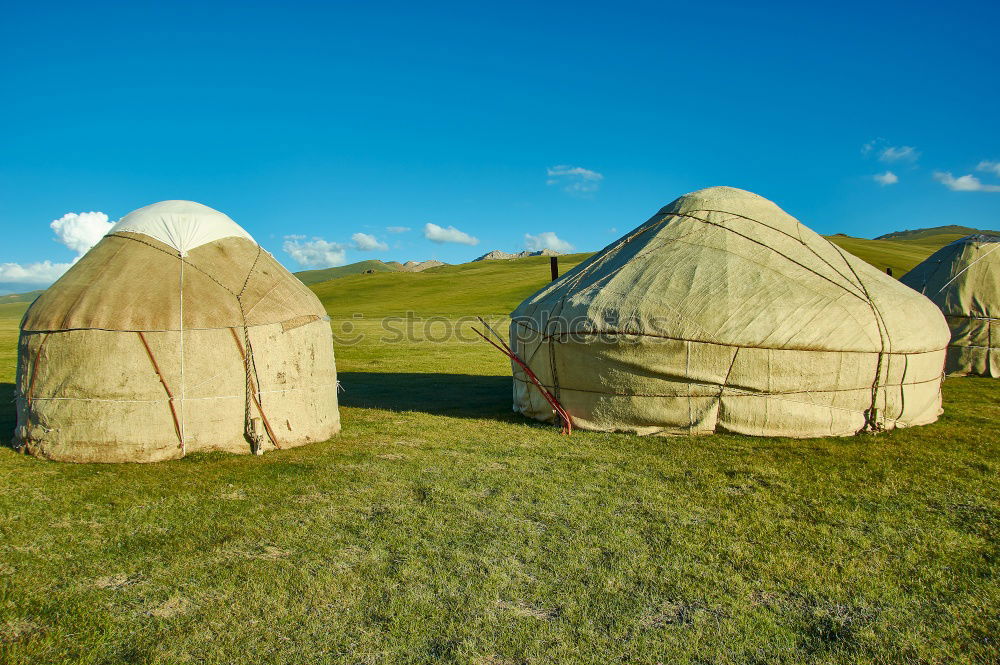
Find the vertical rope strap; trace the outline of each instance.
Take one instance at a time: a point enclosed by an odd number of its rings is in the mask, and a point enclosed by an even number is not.
[[[164,377],[145,336],[142,331],[136,331],[146,351],[148,357],[168,397],[168,404],[171,412],[176,434],[177,434],[182,452],[184,451],[184,444],[181,426],[175,406],[174,401],[174,396],[167,382]]]
[[[992,318],[987,318],[987,332],[986,355],[986,359],[985,376],[993,376],[992,369],[992,352],[994,348],[993,346],[992,329]]]
[[[834,245],[855,278],[872,312],[880,338],[880,349],[878,353],[874,377],[871,392],[871,405],[865,412],[865,424],[861,431],[872,431],[876,432],[884,430],[884,422],[879,422],[878,397],[879,389],[882,388],[884,394],[887,388],[888,375],[891,368],[887,367],[885,381],[881,378],[887,354],[891,353],[891,343],[888,336],[888,329],[881,313],[857,272],[851,264],[843,250]],[[884,395],[884,407],[887,402],[888,396]]]
[[[45,333],[43,336],[35,355],[26,396],[26,404],[30,412],[32,402],[34,388],[42,351],[49,334],[50,333]]]
[[[184,287],[184,268],[185,262],[183,252],[179,256],[180,261],[179,280],[179,343],[180,355],[179,359],[180,369],[180,416],[178,425],[182,455],[186,454],[185,429],[185,416],[184,412],[185,404],[185,358],[184,335],[184,301],[183,297]]]
[[[736,362],[739,353],[742,347],[736,347],[729,367],[725,376],[719,388],[719,391],[717,396],[716,415],[716,422],[715,426],[717,427],[719,416],[722,406],[722,401]],[[689,382],[690,380],[690,376],[688,376]]]
[[[253,381],[249,357],[245,352],[234,327],[229,329],[245,366],[247,386],[247,397],[245,418],[248,425],[251,419],[251,400],[256,407],[266,431],[276,449],[280,449],[281,447],[265,414],[261,405],[256,387]],[[247,434],[252,434],[248,430]]]
[[[230,329],[244,362],[246,378],[245,425],[245,434],[254,448],[253,453],[260,453],[261,436],[254,430],[252,418],[252,403],[257,407],[267,435],[276,449],[281,447],[263,411],[261,396],[259,391],[260,381],[256,366],[254,351],[250,337],[246,310],[242,299],[258,263],[263,250],[258,244],[258,250],[247,274],[243,285],[236,297],[241,316],[244,340],[242,346],[234,329]]]
[[[693,413],[691,389],[690,372],[691,342],[689,339],[684,342],[685,354],[685,385],[688,410],[688,435],[692,434],[694,422]]]

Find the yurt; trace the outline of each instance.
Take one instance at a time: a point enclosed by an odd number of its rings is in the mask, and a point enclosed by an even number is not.
[[[15,445],[43,458],[75,462],[148,462],[178,458],[195,451],[259,452],[325,440],[339,431],[336,372],[331,332],[325,311],[316,296],[255,242],[250,235],[225,214],[191,201],[165,201],[131,212],[31,305],[21,323],[16,390],[17,422]]]
[[[807,228],[767,199],[737,188],[713,187],[681,196],[641,225],[524,301],[511,315],[515,411],[542,421],[555,422],[563,411],[579,429],[646,434],[704,434],[717,432],[796,437],[838,436],[931,423],[941,414],[940,384],[949,332],[943,317],[933,303]]]
[[[902,277],[902,282],[931,299],[942,310],[951,330],[951,341],[947,351],[946,372],[952,375],[978,375],[996,378],[1000,377],[1000,250],[1000,236],[977,234],[963,238],[943,247]]]

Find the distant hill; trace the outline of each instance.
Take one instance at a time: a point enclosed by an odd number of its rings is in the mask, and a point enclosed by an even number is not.
[[[397,261],[390,261],[385,264],[403,272],[420,272],[428,269],[442,266],[447,264],[440,261],[434,260],[429,260],[421,262],[411,260],[405,263],[401,263]]]
[[[343,266],[314,270],[303,271],[294,273],[304,284],[308,285],[351,275],[364,274],[369,271],[380,272],[394,272],[400,270],[378,260],[367,260]]]
[[[937,227],[889,233],[874,239],[856,238],[840,234],[826,236],[829,240],[881,270],[891,268],[894,276],[898,278],[943,246],[973,233],[993,233],[956,225],[949,225]]]
[[[40,290],[36,290],[23,293],[9,294],[0,296],[0,304],[13,303],[31,303],[40,295],[44,292],[44,289]]]
[[[387,272],[420,272],[427,269],[447,265],[439,261],[431,260],[421,262],[415,261],[410,261],[403,263],[396,261],[385,262],[378,260],[367,260],[343,266],[315,270],[301,271],[293,274],[303,282],[308,285],[352,275]]]
[[[506,260],[524,258],[536,256],[560,256],[564,254],[555,250],[547,249],[536,251],[524,251],[516,253],[508,253],[501,250],[494,250],[473,260],[473,262],[488,260]]]
[[[983,230],[957,225],[946,225],[937,227],[893,232],[877,237],[876,240],[921,240],[928,239],[943,235],[955,235],[959,237],[964,237],[968,235],[980,233],[998,235],[1000,235],[1000,232]]]
[[[334,280],[310,285],[333,318],[350,319],[357,313],[373,317],[404,314],[410,310],[421,316],[432,315],[454,316],[506,314],[528,296],[550,280],[549,257],[538,256],[509,261],[481,261],[455,265],[447,265],[418,273],[382,272],[372,275],[355,274]],[[561,256],[559,262],[560,272],[564,273],[593,254],[585,253]]]
[[[833,236],[826,236],[828,240],[872,265],[882,271],[891,268],[894,277],[900,277],[930,255],[939,247],[952,241],[946,240],[935,246],[908,243],[900,241],[858,238],[838,234]]]

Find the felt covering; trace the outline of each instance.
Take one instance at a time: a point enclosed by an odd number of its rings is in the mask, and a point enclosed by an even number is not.
[[[901,281],[931,299],[943,311],[951,331],[951,341],[947,351],[946,372],[951,375],[978,375],[996,378],[1000,377],[1000,236],[974,234],[956,241],[940,249],[905,275]]]
[[[933,303],[813,232],[770,201],[741,189],[714,187],[682,196],[646,222],[524,301],[512,314],[511,346],[571,415],[575,426],[586,429],[665,434],[726,432],[799,437],[839,435],[934,422],[941,412],[940,384],[949,328]],[[553,410],[514,363],[514,410],[543,421],[554,421]]]
[[[31,305],[22,322],[16,387],[18,423],[14,441],[34,454],[57,460],[88,462],[154,461],[179,457],[196,450],[222,450],[245,453],[324,440],[339,432],[336,371],[331,333],[325,311],[314,294],[241,230],[183,250],[141,232],[113,230]],[[177,218],[175,201],[142,208],[143,218],[150,221],[158,205],[165,205],[165,219],[179,238],[194,237],[215,225],[220,213],[192,203],[210,213]],[[196,229],[185,229],[179,220],[188,219]]]

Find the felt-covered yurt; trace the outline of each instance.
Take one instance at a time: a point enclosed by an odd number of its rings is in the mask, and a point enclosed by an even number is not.
[[[131,212],[31,305],[21,324],[16,385],[17,421],[14,444],[47,459],[80,462],[148,462],[177,458],[194,451],[218,450],[245,453],[297,446],[327,439],[340,430],[333,341],[326,313],[316,296],[255,242],[250,235],[225,214],[191,201],[165,201]]]
[[[942,310],[951,330],[951,341],[947,351],[946,372],[952,375],[978,375],[1000,378],[1000,235],[974,234],[951,243],[940,249],[902,277],[902,282],[931,299]]]
[[[933,303],[807,228],[767,199],[737,188],[713,187],[681,196],[644,223],[524,301],[511,315],[511,349],[531,374],[514,361],[514,410],[541,421],[555,421],[558,412],[534,383],[535,379],[580,429],[648,434],[702,434],[716,432],[798,437],[844,435],[934,422],[941,412],[940,384],[949,332],[943,317]]]

